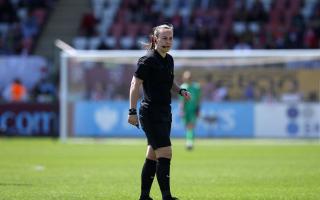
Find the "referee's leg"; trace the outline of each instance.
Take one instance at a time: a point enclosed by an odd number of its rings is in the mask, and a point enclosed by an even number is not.
[[[165,200],[169,200],[173,199],[171,195],[170,186],[170,164],[172,156],[172,150],[171,146],[167,146],[165,147],[161,147],[155,150],[155,152],[157,159],[158,160],[156,173],[158,181],[162,195],[162,199]]]
[[[149,200],[150,198],[150,192],[151,188],[156,172],[157,163],[156,159],[156,155],[153,149],[150,145],[148,145],[147,150],[145,163],[144,163],[141,174],[141,189],[140,200]]]

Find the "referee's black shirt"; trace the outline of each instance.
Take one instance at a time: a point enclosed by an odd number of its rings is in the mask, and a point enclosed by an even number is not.
[[[170,107],[171,101],[171,89],[173,84],[174,76],[173,72],[174,70],[174,62],[172,56],[168,54],[163,58],[156,50],[150,50],[145,56],[141,57],[138,61],[138,67],[134,75],[136,77],[143,80],[143,89],[144,97],[142,102],[142,106],[151,108],[156,107]]]

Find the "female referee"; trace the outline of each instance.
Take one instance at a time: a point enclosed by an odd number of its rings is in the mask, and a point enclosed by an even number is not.
[[[163,200],[177,200],[177,197],[172,197],[170,189],[170,163],[172,156],[172,152],[170,136],[172,118],[171,109],[171,91],[178,93],[188,101],[191,97],[188,91],[179,87],[174,81],[174,62],[172,56],[167,53],[171,48],[173,40],[173,25],[164,24],[154,27],[150,38],[150,42],[147,46],[149,50],[145,56],[141,57],[138,61],[138,67],[131,81],[130,94],[130,106],[128,118],[128,122],[133,125],[139,127],[139,121],[144,131],[147,138],[148,144],[146,155],[146,159],[142,169],[141,178],[141,191],[140,200],[153,200],[149,195],[154,176],[156,175],[160,188]],[[144,94],[139,111],[139,120],[138,119],[136,107],[139,96],[139,89],[142,84]]]

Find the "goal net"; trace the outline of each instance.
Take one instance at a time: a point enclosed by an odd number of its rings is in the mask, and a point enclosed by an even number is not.
[[[196,137],[223,137],[250,138],[254,137],[299,138],[320,137],[320,107],[318,102],[320,89],[320,50],[176,50],[169,53],[174,56],[175,66],[175,78],[177,83],[181,84],[181,75],[184,70],[191,70],[194,80],[200,83],[202,91],[202,106],[196,128]],[[106,51],[76,50],[69,48],[63,48],[60,55],[60,138],[64,140],[76,137],[143,137],[141,130],[129,125],[127,121],[129,88],[133,73],[136,69],[137,59],[147,53],[143,50],[110,50]],[[172,137],[184,137],[184,126],[179,114],[178,99],[177,95],[173,94],[172,109],[173,113]]]

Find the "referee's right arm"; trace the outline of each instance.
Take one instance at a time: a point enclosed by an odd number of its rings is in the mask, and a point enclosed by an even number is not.
[[[143,80],[140,79],[134,76],[133,77],[131,82],[130,91],[129,99],[130,101],[130,108],[136,108],[137,102],[139,98],[139,89],[142,84]]]
[[[136,113],[137,102],[139,98],[139,91],[140,87],[142,84],[143,80],[140,79],[134,76],[133,77],[131,83],[129,96],[129,100],[130,104],[129,111],[128,122],[133,125],[137,125],[138,124],[137,111]],[[133,112],[134,111],[136,112]]]

